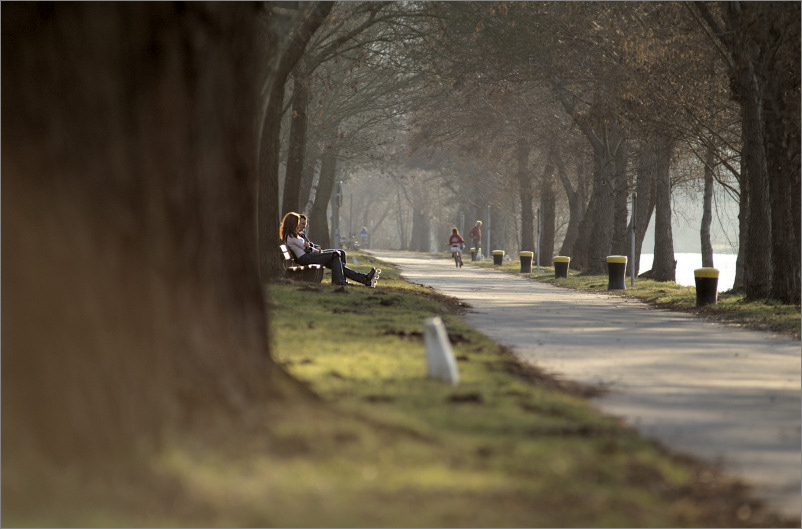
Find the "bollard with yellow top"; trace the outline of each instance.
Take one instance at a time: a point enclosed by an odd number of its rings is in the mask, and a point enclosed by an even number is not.
[[[700,307],[706,305],[717,305],[717,286],[719,274],[719,270],[708,267],[705,267],[694,270],[696,289],[696,307]]]
[[[567,273],[569,266],[570,261],[570,257],[566,256],[554,256],[553,261],[555,272],[555,278],[567,278]]]
[[[608,290],[620,289],[625,290],[627,285],[625,283],[627,258],[626,256],[616,255],[616,256],[607,256],[608,278]]]
[[[521,266],[520,273],[532,273],[532,262],[534,253],[530,251],[521,251],[519,254]]]

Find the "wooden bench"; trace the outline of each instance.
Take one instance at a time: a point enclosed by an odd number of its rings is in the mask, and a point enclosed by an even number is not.
[[[299,265],[293,258],[289,250],[285,244],[280,244],[279,247],[282,257],[284,273],[285,277],[295,280],[307,282],[314,282],[318,283],[322,282],[325,268],[320,264]]]

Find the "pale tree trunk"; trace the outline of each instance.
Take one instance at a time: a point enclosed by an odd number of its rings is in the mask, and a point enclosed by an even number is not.
[[[642,251],[643,240],[656,205],[655,156],[655,151],[652,144],[647,141],[642,141],[637,158],[636,177],[636,191],[635,211],[630,220],[630,224],[628,228],[627,245],[628,250],[625,254],[629,255],[632,243],[631,239],[632,235],[631,222],[635,222],[635,250],[634,263],[627,262],[627,274],[631,274],[633,264],[636,276],[640,273],[640,258]]]
[[[655,242],[653,270],[655,281],[675,281],[676,263],[674,256],[671,220],[671,198],[670,165],[673,142],[667,138],[660,138],[655,142],[656,158],[655,174],[656,188],[655,231]]]
[[[703,215],[701,221],[700,231],[702,262],[702,267],[714,267],[713,250],[710,237],[712,220],[712,208],[713,188],[714,182],[713,173],[714,153],[711,147],[708,147],[705,160],[704,173]]]
[[[397,200],[396,211],[397,229],[399,236],[400,251],[407,250],[406,224],[403,213],[406,209],[401,196],[401,187],[400,183],[396,183],[396,188]]]
[[[318,158],[315,156],[308,157],[304,164],[303,176],[301,186],[301,194],[300,196],[303,212],[308,215],[311,210],[314,201],[313,190],[316,192],[317,188],[317,183],[315,178]]]
[[[166,430],[221,409],[234,420],[250,405],[303,394],[271,359],[262,285],[258,275],[255,225],[256,141],[254,136],[260,68],[267,58],[257,57],[256,20],[267,15],[257,4],[67,3],[34,8],[24,3],[2,6],[2,59],[3,295],[3,514],[14,516],[15,501],[5,502],[15,475],[33,488],[24,501],[45,504],[51,500],[24,461],[81,463],[110,454],[114,461],[98,466],[106,477],[154,446]]]

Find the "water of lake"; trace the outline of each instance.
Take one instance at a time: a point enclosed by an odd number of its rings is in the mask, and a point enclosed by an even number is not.
[[[676,283],[685,286],[695,286],[694,270],[702,267],[702,257],[700,253],[675,253],[675,259],[677,260],[676,279]],[[718,291],[723,292],[731,289],[734,283],[736,268],[736,260],[737,256],[733,254],[714,254],[713,260],[715,268],[719,270]],[[640,274],[651,269],[653,260],[653,254],[641,254],[640,265]],[[629,278],[626,283],[629,284]]]

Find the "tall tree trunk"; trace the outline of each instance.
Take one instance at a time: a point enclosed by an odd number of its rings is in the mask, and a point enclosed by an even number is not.
[[[702,262],[702,267],[714,267],[713,251],[710,234],[712,219],[712,208],[713,188],[714,182],[713,173],[714,153],[711,147],[708,147],[706,155],[704,170],[703,214],[701,221],[700,231]]]
[[[606,257],[610,254],[613,237],[615,206],[615,177],[612,157],[607,156],[607,150],[605,149],[595,155],[595,174],[592,198],[593,206],[588,222],[586,244],[586,260],[582,268],[590,272],[601,273],[605,270]]]
[[[316,186],[315,175],[317,167],[317,156],[305,156],[306,160],[304,166],[301,188],[300,201],[304,213],[309,214],[313,203],[313,187],[316,192]]]
[[[675,281],[676,263],[674,256],[671,220],[671,199],[670,166],[673,141],[667,138],[660,138],[655,142],[656,158],[655,176],[656,182],[655,242],[653,270],[655,281]]]
[[[521,209],[521,250],[534,250],[535,246],[534,231],[533,195],[532,180],[528,170],[530,150],[531,148],[529,143],[524,137],[520,137],[517,141],[515,155],[517,166],[517,176]]]
[[[308,80],[302,73],[296,73],[294,77],[293,90],[293,99],[286,171],[284,183],[281,214],[291,211],[299,211],[302,205],[301,194],[306,147],[307,115],[307,107],[309,99]],[[296,72],[304,70],[296,67]]]
[[[327,214],[328,206],[333,194],[335,184],[338,149],[336,145],[330,145],[328,149],[324,150],[321,161],[321,166],[316,196],[309,217],[309,239],[325,248],[332,248],[332,243]]]
[[[800,102],[800,4],[796,2],[777,2],[760,6],[758,14],[762,16],[761,23],[768,25],[776,52],[768,56],[766,71],[771,73],[764,76],[766,81],[764,117],[767,166],[771,207],[772,261],[772,282],[770,298],[787,303],[799,304],[802,287],[800,283],[800,223]]]
[[[403,214],[406,209],[401,194],[401,184],[396,182],[396,188],[397,200],[396,211],[397,229],[399,236],[399,250],[403,251],[408,249],[408,243],[406,235],[406,223]]]
[[[630,252],[627,243],[628,238],[627,225],[627,220],[629,191],[626,171],[628,160],[628,142],[624,141],[615,154],[615,164],[614,181],[615,185],[614,194],[614,203],[613,236],[611,244],[611,252],[615,255],[626,255]]]
[[[556,218],[556,209],[554,187],[555,167],[555,163],[554,159],[556,154],[552,148],[549,153],[541,180],[540,187],[540,226],[541,230],[539,244],[540,244],[539,253],[542,263],[551,263],[551,259],[554,254],[554,245]]]
[[[738,292],[744,292],[744,281],[746,262],[746,249],[749,244],[748,234],[749,210],[749,202],[750,198],[748,188],[748,169],[744,166],[741,171],[739,179],[739,212],[738,216],[739,230],[739,246],[736,261],[736,271],[732,290]]]
[[[615,219],[617,193],[625,192],[618,183],[621,169],[616,165],[621,161],[619,149],[625,149],[625,138],[617,125],[603,125],[601,139],[593,133],[591,142],[594,148],[594,172],[593,189],[584,223],[584,229],[580,226],[580,236],[577,240],[574,250],[578,263],[578,268],[593,273],[604,273],[606,268],[606,258],[610,254],[616,229]]]
[[[218,408],[235,418],[249,404],[303,394],[271,359],[262,285],[258,275],[255,225],[256,141],[254,136],[260,68],[266,57],[257,57],[256,21],[265,15],[258,4],[174,3],[124,3],[20,4],[2,6],[2,177],[2,273],[4,277],[2,387],[3,485],[30,486],[25,502],[48,504],[44,485],[24,461],[85,463],[108,454],[114,461],[96,466],[107,476],[153,447],[165,430]],[[17,504],[4,498],[4,514],[14,518]],[[278,55],[277,38],[266,48]]]
[[[265,129],[260,147],[260,155],[258,195],[257,199],[258,207],[258,256],[260,276],[264,283],[273,278],[281,277],[281,265],[275,250],[280,239],[279,230],[281,213],[278,209],[279,199],[279,178],[280,136],[279,131],[281,119],[281,111],[284,99],[284,85],[275,85],[272,90],[264,117]]]
[[[413,213],[411,237],[409,248],[414,251],[423,252],[431,252],[431,233],[430,220],[422,207],[417,206],[413,208]]]
[[[561,249],[560,254],[566,256],[571,256],[573,252],[573,248],[578,235],[580,225],[585,215],[587,197],[584,170],[584,157],[579,156],[577,162],[577,182],[575,190],[567,174],[561,152],[558,150],[555,155],[555,164],[557,168],[559,177],[565,191],[569,204],[569,208],[570,212],[568,225]]]
[[[761,121],[762,109],[758,94],[751,92],[742,96],[744,151],[743,159],[747,168],[749,199],[749,222],[747,226],[749,243],[746,247],[745,258],[744,290],[748,299],[764,299],[769,296],[771,287],[771,207],[769,195],[765,153]],[[756,81],[751,82],[744,81],[752,90],[756,89]],[[742,72],[741,77],[753,77],[752,73]]]

